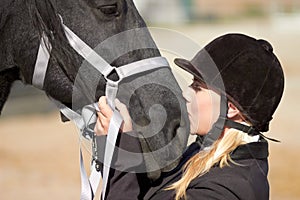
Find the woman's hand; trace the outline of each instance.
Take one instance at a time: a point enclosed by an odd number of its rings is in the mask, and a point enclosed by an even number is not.
[[[99,110],[101,111],[97,112],[97,116],[98,115],[96,124],[94,130],[96,134],[96,135],[100,136],[101,135],[107,135],[110,122],[111,119],[113,115],[113,111],[107,103],[106,98],[105,96],[101,96],[98,102]],[[120,131],[123,132],[127,132],[132,131],[132,124],[130,116],[128,111],[125,105],[121,103],[117,98],[115,102],[117,108],[122,116],[124,120],[121,126]]]

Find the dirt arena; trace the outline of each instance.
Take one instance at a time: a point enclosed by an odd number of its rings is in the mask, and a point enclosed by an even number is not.
[[[79,162],[79,145],[78,132],[72,123],[61,124],[58,111],[40,114],[34,113],[18,115],[7,114],[21,105],[33,106],[39,104],[41,100],[28,97],[27,102],[20,100],[9,100],[3,112],[3,116],[0,121],[0,200],[14,200],[18,199],[29,200],[41,199],[45,200],[62,199],[79,199],[80,191]],[[249,23],[207,26],[209,25],[196,25],[180,27],[168,27],[184,34],[200,44],[204,44],[219,35],[229,32],[242,32],[256,37],[267,38],[273,45],[276,53],[280,59],[284,68],[286,79],[285,91],[283,99],[278,110],[274,116],[268,136],[281,140],[280,144],[270,142],[270,167],[269,176],[272,200],[293,200],[300,199],[300,161],[298,161],[300,140],[296,125],[299,123],[300,93],[300,74],[299,63],[300,31],[295,27],[282,28],[273,23],[268,22],[249,22]]]

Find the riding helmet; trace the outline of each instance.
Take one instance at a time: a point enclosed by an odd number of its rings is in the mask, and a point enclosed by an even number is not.
[[[241,34],[226,34],[215,39],[198,52],[191,61],[179,58],[175,59],[175,64],[194,75],[195,79],[203,81],[208,85],[216,89],[220,92],[226,95],[227,98],[234,103],[256,130],[263,132],[268,131],[270,122],[275,111],[283,95],[284,83],[284,76],[281,64],[273,52],[273,49],[270,43],[261,39],[257,39]]]

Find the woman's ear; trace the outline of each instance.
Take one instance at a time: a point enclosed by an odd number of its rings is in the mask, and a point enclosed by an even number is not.
[[[229,102],[228,103],[228,108],[227,117],[230,119],[234,120],[238,118],[242,118],[240,116],[240,111],[238,109],[233,103]]]

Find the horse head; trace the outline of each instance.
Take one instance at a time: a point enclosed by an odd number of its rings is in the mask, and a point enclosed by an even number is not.
[[[12,83],[20,78],[25,84],[32,84],[32,79],[40,42],[43,37],[47,37],[52,48],[44,83],[42,88],[48,96],[76,110],[87,103],[95,102],[99,97],[104,95],[106,81],[101,74],[90,68],[84,60],[71,46],[67,39],[63,24],[69,28],[111,65],[117,67],[143,59],[161,56],[143,20],[131,0],[46,0],[42,1],[36,0],[5,0],[0,3],[1,10],[0,27],[0,44],[2,48],[0,54],[0,111],[8,96]],[[144,73],[142,77],[127,79],[120,87],[118,97],[126,102],[137,130],[144,132],[145,139],[142,143],[143,149],[150,152],[161,148],[174,141],[164,152],[156,155],[163,162],[157,165],[164,165],[168,171],[176,165],[165,161],[177,159],[185,147],[187,139],[187,119],[185,112],[185,108],[180,89],[169,69],[154,70],[150,73]],[[111,73],[109,78],[113,80],[119,79],[117,73]],[[90,84],[96,85],[95,91],[90,91]],[[175,135],[181,135],[179,140],[174,140]]]

